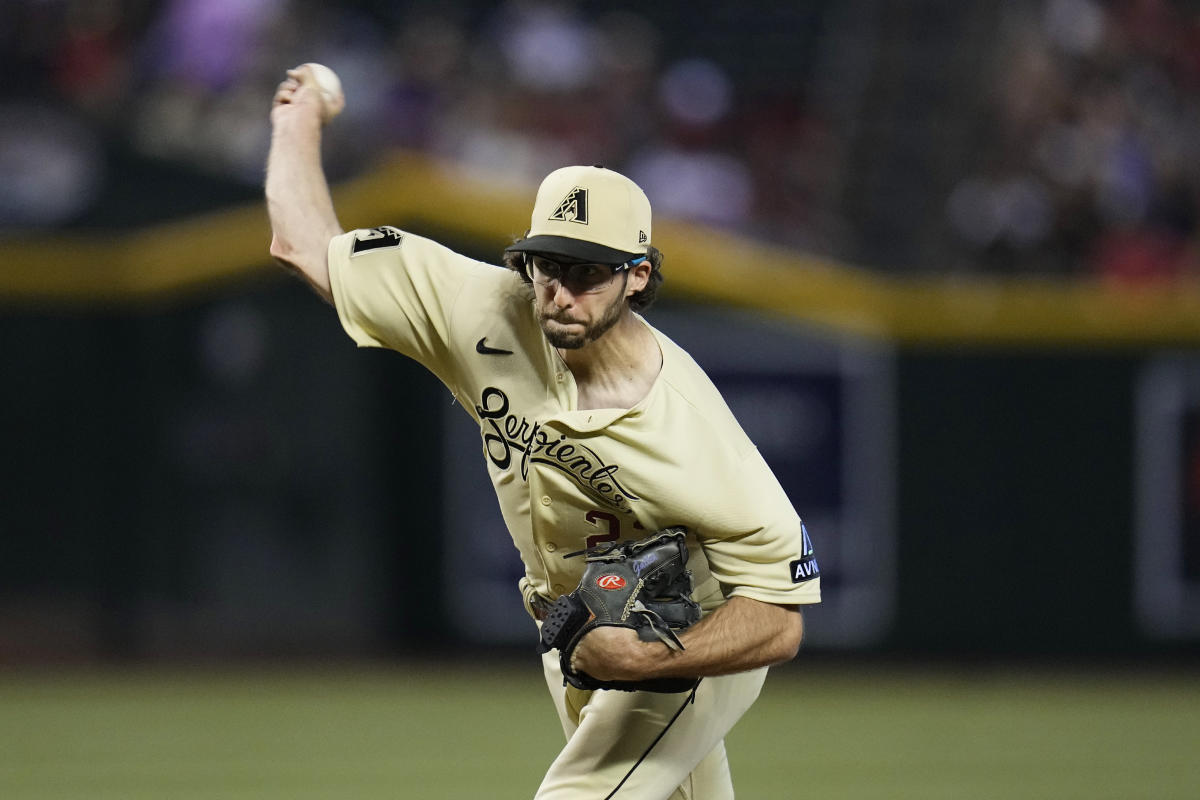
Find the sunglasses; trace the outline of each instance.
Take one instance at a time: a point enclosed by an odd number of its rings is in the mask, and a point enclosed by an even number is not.
[[[573,294],[587,294],[601,292],[610,285],[618,274],[645,261],[646,257],[642,256],[621,264],[577,263],[561,263],[538,255],[526,256],[525,263],[527,274],[534,283],[544,287],[554,283],[566,288]]]

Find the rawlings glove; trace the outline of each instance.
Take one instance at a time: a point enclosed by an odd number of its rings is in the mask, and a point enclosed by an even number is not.
[[[579,586],[571,593],[560,596],[549,609],[541,629],[539,652],[559,649],[564,683],[583,689],[612,689],[671,693],[691,690],[698,682],[695,678],[665,678],[640,681],[601,681],[571,667],[572,655],[580,640],[597,626],[632,627],[642,641],[662,641],[675,651],[684,649],[675,631],[686,629],[700,619],[700,607],[692,599],[692,574],[686,568],[687,556],[684,529],[667,528],[641,540],[621,542],[571,554],[567,557],[583,555],[588,562]]]

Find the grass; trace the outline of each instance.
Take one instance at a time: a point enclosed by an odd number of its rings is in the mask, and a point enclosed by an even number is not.
[[[524,670],[504,663],[495,674],[456,665],[394,666],[389,668],[84,670],[0,673],[0,798],[11,800],[66,798],[430,798],[530,798],[562,738],[534,663]],[[1200,797],[1200,679],[1185,673],[1080,673],[994,670],[975,673],[806,666],[801,661],[772,675],[761,699],[727,740],[739,798],[923,798],[1098,798],[1163,800]]]
[[[744,797],[805,797],[872,799],[1090,798],[1163,800],[1200,797],[1200,681],[1188,676],[1045,673],[1032,672],[936,673],[931,672],[820,674],[810,681],[793,668],[786,683],[779,681],[728,739],[738,778],[746,776]]]

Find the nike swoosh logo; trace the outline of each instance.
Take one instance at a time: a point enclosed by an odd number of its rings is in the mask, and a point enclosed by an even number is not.
[[[514,351],[490,347],[486,345],[486,337],[482,337],[476,344],[476,350],[479,354],[488,355],[501,355],[512,354]]]

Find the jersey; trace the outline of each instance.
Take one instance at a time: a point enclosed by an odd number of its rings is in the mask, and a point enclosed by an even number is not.
[[[537,597],[550,600],[577,587],[586,562],[565,554],[609,541],[637,538],[667,526],[686,527],[695,598],[707,613],[733,595],[784,605],[820,602],[820,577],[811,541],[782,488],[706,374],[682,348],[646,322],[662,351],[662,369],[645,397],[629,409],[579,409],[573,375],[542,332],[534,310],[532,290],[515,271],[469,259],[427,238],[389,227],[345,233],[329,242],[328,259],[334,304],[345,331],[359,346],[391,348],[432,370],[479,426],[482,451],[502,515],[526,570],[520,587],[529,608]]]

